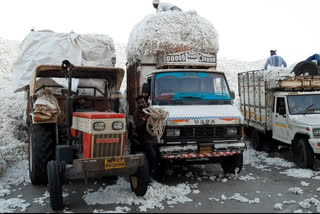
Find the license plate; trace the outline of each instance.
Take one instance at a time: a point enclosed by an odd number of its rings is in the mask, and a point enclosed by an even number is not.
[[[105,169],[112,169],[121,168],[125,168],[125,159],[123,158],[106,158],[105,161]]]
[[[201,150],[198,152],[202,153],[205,153],[212,152],[212,150],[211,146],[200,146],[199,150]]]

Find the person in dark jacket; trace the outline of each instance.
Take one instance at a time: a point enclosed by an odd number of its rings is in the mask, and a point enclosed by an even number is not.
[[[315,54],[311,56],[306,59],[306,61],[313,61],[313,60],[317,61],[317,65],[320,66],[320,54]]]
[[[134,122],[135,126],[135,132],[136,134],[135,139],[131,148],[133,153],[142,152],[145,154],[148,161],[150,176],[156,169],[157,165],[156,138],[150,135],[147,130],[146,128],[147,122],[149,115],[143,112],[143,109],[147,107],[146,101],[145,100],[143,96],[138,96],[136,99],[137,107],[138,107],[136,111],[133,115]]]

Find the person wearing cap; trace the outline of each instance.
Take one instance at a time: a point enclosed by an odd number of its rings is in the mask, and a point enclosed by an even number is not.
[[[316,61],[318,66],[320,66],[320,54],[315,54],[311,56],[306,59],[306,61],[310,61],[311,62],[315,60]]]
[[[157,12],[170,11],[183,11],[178,7],[169,3],[161,2],[159,1],[161,0],[152,0],[153,5],[157,10]]]
[[[287,67],[287,65],[285,61],[282,57],[277,55],[276,52],[276,50],[270,50],[270,55],[271,55],[266,62],[264,68],[267,69],[268,65],[276,67],[281,67],[283,65],[285,67]]]

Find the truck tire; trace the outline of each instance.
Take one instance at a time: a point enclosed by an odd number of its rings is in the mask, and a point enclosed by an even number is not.
[[[314,159],[314,153],[310,145],[309,144],[308,139],[305,137],[300,137],[296,139],[295,139],[293,144],[292,146],[292,150],[295,164],[301,168],[306,168],[313,169]]]
[[[56,137],[55,132],[56,124],[31,124],[31,130],[29,142],[29,174],[32,185],[41,185],[41,184],[45,185],[48,183],[47,172],[47,163],[51,160],[55,159],[55,143]]]
[[[225,174],[229,173],[234,174],[237,167],[238,169],[237,174],[241,172],[243,165],[243,154],[241,153],[242,154],[237,154],[232,156],[224,157],[223,158],[221,162],[221,166]]]
[[[297,76],[303,75],[308,73],[310,75],[319,75],[319,70],[317,65],[312,62],[306,61],[301,61],[293,68],[292,73],[293,73]]]
[[[61,171],[60,166],[58,162],[54,160],[50,160],[52,161],[49,161],[47,166],[48,178],[48,188],[50,196],[50,205],[53,210],[61,210],[63,207],[63,201],[61,177]]]
[[[259,133],[255,128],[252,132],[251,141],[253,149],[257,150],[258,151],[262,151],[264,147],[264,142],[262,138],[260,131]]]
[[[137,196],[144,196],[147,191],[149,185],[150,179],[148,162],[145,156],[144,157],[144,164],[138,168],[136,173],[132,175],[130,175],[130,183],[131,189],[136,195]]]

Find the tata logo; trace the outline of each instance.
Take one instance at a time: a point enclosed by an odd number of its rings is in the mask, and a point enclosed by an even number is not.
[[[211,119],[205,119],[201,120],[194,120],[195,124],[198,125],[210,125],[215,124],[215,120]]]

